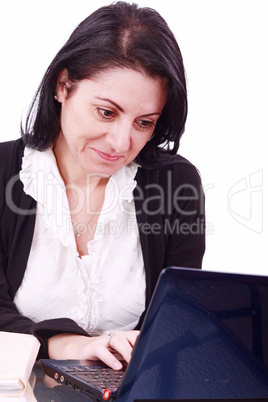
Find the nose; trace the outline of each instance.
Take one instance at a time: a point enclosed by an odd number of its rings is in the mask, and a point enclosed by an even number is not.
[[[132,125],[128,124],[123,124],[117,123],[119,124],[114,124],[110,129],[108,134],[107,135],[107,141],[112,148],[118,153],[123,153],[129,150],[131,142],[131,137]]]

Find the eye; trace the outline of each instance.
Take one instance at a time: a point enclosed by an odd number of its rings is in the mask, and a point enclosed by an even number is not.
[[[135,122],[138,126],[138,127],[141,131],[150,130],[154,130],[155,126],[155,125],[152,121],[144,120],[136,120]]]
[[[98,107],[96,110],[97,111],[97,115],[103,120],[108,121],[113,119],[116,115],[113,111],[106,109]]]

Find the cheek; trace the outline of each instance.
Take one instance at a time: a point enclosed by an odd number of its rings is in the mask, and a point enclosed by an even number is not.
[[[151,137],[151,134],[139,139],[138,138],[134,138],[133,141],[133,154],[135,154],[135,158],[141,150],[147,143]]]
[[[89,118],[83,112],[83,111],[76,108],[75,109],[70,106],[63,108],[61,115],[61,128],[64,135],[69,137],[70,140],[74,140],[78,137],[88,136],[91,130],[92,124]]]

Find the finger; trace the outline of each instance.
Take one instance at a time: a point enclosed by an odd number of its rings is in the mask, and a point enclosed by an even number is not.
[[[126,336],[126,334],[118,333],[114,333],[110,340],[109,345],[110,347],[120,354],[128,364],[131,358],[132,348],[132,339],[129,340]]]
[[[140,333],[140,331],[138,330],[132,330],[134,331],[127,332],[127,338],[132,347],[134,346],[138,337]]]
[[[128,341],[131,346],[133,347],[136,342],[138,335],[139,337],[140,331],[138,330],[133,330],[129,331],[119,331],[106,333],[108,334],[106,335],[111,337],[115,335],[123,336],[123,337],[127,338]],[[110,344],[110,340],[108,343]],[[107,338],[106,339],[107,341]]]
[[[100,360],[108,366],[115,370],[119,370],[122,369],[123,365],[122,364],[116,357],[105,345],[101,344],[95,346],[94,351],[94,356],[90,354],[86,357],[90,360],[94,359],[95,360],[96,358]]]

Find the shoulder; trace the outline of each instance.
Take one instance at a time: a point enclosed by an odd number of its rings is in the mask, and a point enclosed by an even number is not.
[[[139,168],[137,176],[137,181],[142,184],[145,182],[150,183],[156,183],[164,185],[171,181],[172,183],[177,185],[184,184],[194,185],[198,186],[201,185],[201,179],[200,174],[198,170],[189,160],[178,154],[169,158],[165,163],[161,163],[159,166],[155,166],[151,168],[147,168],[145,167]]]
[[[19,153],[23,152],[25,146],[22,139],[20,137],[19,139],[10,141],[2,142],[0,144],[0,155],[4,157],[10,157],[10,154],[12,154],[15,152]]]
[[[24,147],[25,147],[23,142],[22,139],[17,139],[19,140],[16,140],[5,142],[0,143],[0,157],[1,165],[0,163],[1,168],[0,169],[1,175],[9,174],[11,175],[19,171],[21,167],[21,163],[24,151]]]
[[[176,182],[176,178],[186,183],[193,184],[200,184],[201,182],[201,178],[200,173],[196,166],[187,159],[180,155],[175,155],[170,161],[168,165],[164,167],[163,166],[163,170],[173,171],[173,180],[175,180]]]

